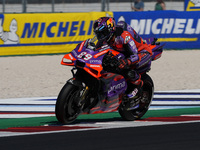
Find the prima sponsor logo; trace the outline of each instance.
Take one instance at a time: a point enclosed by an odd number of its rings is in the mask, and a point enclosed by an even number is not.
[[[109,90],[108,89],[108,94],[113,91],[121,89],[124,87],[125,87],[126,83],[125,85],[125,81],[122,82],[116,85],[111,86]]]
[[[101,60],[91,60],[88,62],[92,63],[96,63],[101,64],[102,63]]]

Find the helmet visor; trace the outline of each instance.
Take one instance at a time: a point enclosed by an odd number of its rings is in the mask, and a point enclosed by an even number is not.
[[[95,29],[94,32],[96,35],[98,40],[104,40],[108,38],[110,34],[110,33],[106,27],[105,26],[101,26],[103,27],[97,28]]]

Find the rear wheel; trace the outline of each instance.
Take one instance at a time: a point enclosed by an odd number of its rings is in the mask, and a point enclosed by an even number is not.
[[[78,104],[80,100],[81,94],[80,94],[82,90],[81,88],[76,86],[69,83],[66,83],[59,94],[57,100],[55,110],[56,117],[58,121],[64,124],[67,124],[72,122],[75,121],[81,111],[80,105],[79,107]]]
[[[143,90],[142,95],[139,100],[139,104],[134,108],[130,110],[128,110],[122,103],[119,108],[119,112],[121,116],[124,120],[132,121],[138,119],[140,119],[148,110],[153,98],[154,89],[154,85],[152,80],[150,76],[146,74],[145,73],[142,77],[143,82],[144,82],[143,86]]]

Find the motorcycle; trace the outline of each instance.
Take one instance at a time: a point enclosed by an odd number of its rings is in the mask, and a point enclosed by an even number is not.
[[[122,58],[125,56],[107,45],[104,45],[97,49],[94,49],[94,47],[88,46],[89,40],[85,40],[80,44],[72,51],[64,56],[61,62],[62,65],[70,66],[74,67],[71,70],[72,74],[72,78],[68,80],[61,90],[57,98],[55,109],[56,118],[60,122],[64,124],[68,124],[74,122],[80,114],[88,114],[105,113],[118,111],[121,116],[124,120],[132,121],[141,118],[148,110],[152,101],[153,96],[154,92],[154,85],[152,80],[150,76],[145,72],[140,76],[143,81],[143,88],[142,92],[139,96],[135,96],[135,102],[127,100],[126,96],[127,84],[128,84],[123,75],[119,74],[120,71],[114,69],[116,68],[113,62],[119,62],[116,60]],[[163,45],[158,44],[155,38],[150,38],[145,40],[153,52],[152,61],[156,60],[161,56],[163,49]],[[91,43],[95,40],[93,39],[89,42]]]

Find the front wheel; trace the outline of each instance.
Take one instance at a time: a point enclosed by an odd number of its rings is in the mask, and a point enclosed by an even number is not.
[[[78,103],[80,99],[80,94],[82,90],[80,87],[78,87],[72,84],[68,83],[66,83],[60,92],[57,99],[56,104],[55,111],[56,117],[58,121],[64,124],[73,123],[71,122],[75,121],[79,114],[81,110],[81,109],[82,108],[78,107]]]
[[[128,110],[121,104],[119,108],[119,112],[121,116],[124,120],[131,121],[138,119],[140,119],[148,110],[152,101],[154,92],[154,85],[152,80],[150,76],[146,74],[145,73],[142,77],[143,83],[144,81],[143,88],[142,97],[141,95],[139,102],[140,100],[138,107],[132,110]]]

